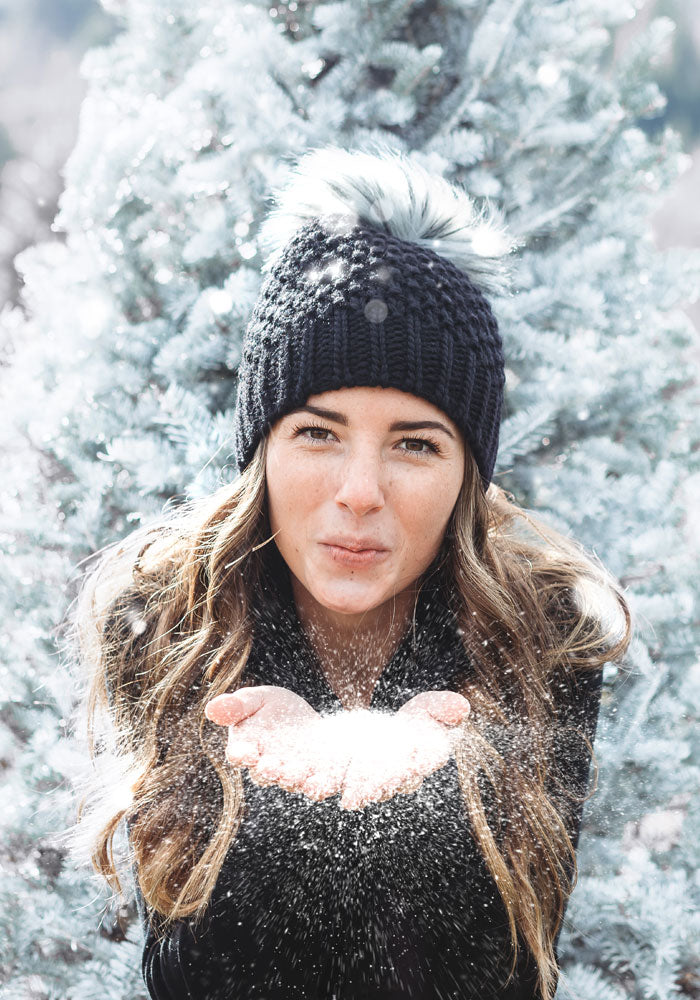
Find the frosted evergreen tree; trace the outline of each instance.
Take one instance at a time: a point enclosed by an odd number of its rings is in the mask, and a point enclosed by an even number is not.
[[[508,365],[504,421],[495,478],[516,500],[582,541],[622,580],[638,625],[624,670],[608,665],[596,747],[599,788],[586,807],[579,849],[580,880],[571,900],[560,946],[563,968],[558,996],[594,1000],[698,996],[698,886],[695,871],[700,809],[700,756],[693,724],[700,695],[697,598],[700,536],[693,518],[700,496],[697,364],[698,336],[679,306],[698,292],[700,257],[687,251],[655,251],[648,216],[687,161],[678,135],[668,129],[650,138],[638,125],[664,107],[654,74],[674,28],[669,18],[656,18],[617,64],[610,61],[612,34],[636,9],[617,0],[478,0],[291,2],[109,0],[122,30],[107,47],[91,51],[83,64],[89,87],[54,229],[66,238],[25,250],[17,262],[25,281],[21,308],[4,311],[3,326],[11,347],[2,375],[4,476],[1,531],[7,552],[0,593],[3,614],[0,755],[4,775],[0,912],[2,998],[142,998],[140,933],[133,904],[111,900],[89,869],[75,864],[57,835],[74,821],[77,786],[88,752],[71,727],[79,683],[59,629],[92,553],[157,515],[166,503],[206,494],[234,478],[231,431],[242,336],[259,287],[263,252],[256,239],[271,188],[283,182],[289,164],[307,148],[326,143],[353,147],[380,137],[497,208],[521,246],[512,289],[494,298]]]

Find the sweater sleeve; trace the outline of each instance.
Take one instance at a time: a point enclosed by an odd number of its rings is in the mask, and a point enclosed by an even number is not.
[[[184,953],[191,957],[198,953],[197,940],[200,935],[188,920],[178,920],[166,934],[161,934],[158,916],[149,911],[140,888],[135,865],[131,865],[135,898],[143,936],[143,946],[141,964],[142,977],[152,1000],[195,1000],[200,995],[193,988],[185,971]],[[200,974],[196,978],[198,989],[203,987],[202,978]],[[129,836],[128,822],[126,828]]]
[[[184,969],[183,954],[185,949],[189,955],[196,951],[196,941],[193,941],[193,931],[188,921],[178,921],[166,935],[159,939],[153,926],[147,922],[145,926],[145,937],[141,965],[142,977],[152,1000],[196,1000],[199,995],[190,985]],[[203,986],[201,979],[197,979],[198,989]]]
[[[583,736],[593,745],[597,729],[601,701],[603,670],[599,669],[570,672],[556,684],[557,720],[552,750],[552,771],[548,785],[550,793],[555,802],[560,800],[568,832],[575,849],[578,845],[582,818],[585,801],[572,801],[569,797],[572,793],[578,799],[584,799],[588,791],[591,767],[591,755]]]
[[[559,691],[564,697],[557,697],[557,716],[559,728],[555,734],[553,763],[556,783],[549,782],[550,795],[554,802],[561,801],[561,813],[574,849],[578,848],[585,801],[589,788],[591,765],[591,755],[581,735],[582,732],[593,745],[597,729],[601,700],[603,672],[601,668],[571,673],[560,683]],[[556,961],[560,965],[559,944],[564,925],[562,921],[553,944]],[[562,786],[567,793],[573,793],[579,802],[563,795]],[[570,878],[573,872],[570,864],[567,869]],[[569,901],[563,909],[565,914]]]

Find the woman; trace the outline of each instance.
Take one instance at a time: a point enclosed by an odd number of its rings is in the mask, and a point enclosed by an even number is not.
[[[304,156],[262,233],[270,248],[264,283],[245,337],[234,425],[239,478],[204,500],[190,501],[108,551],[84,587],[76,612],[85,662],[95,665],[88,700],[91,740],[97,709],[108,704],[119,783],[93,792],[94,867],[121,893],[111,838],[125,819],[144,934],[143,976],[153,998],[535,998],[551,1000],[558,978],[557,942],[576,873],[576,848],[587,789],[604,663],[622,658],[630,639],[630,613],[615,580],[581,546],[529,517],[492,480],[505,379],[502,343],[486,293],[503,287],[505,236],[493,217],[476,216],[467,194],[392,151],[352,152],[325,147]]]

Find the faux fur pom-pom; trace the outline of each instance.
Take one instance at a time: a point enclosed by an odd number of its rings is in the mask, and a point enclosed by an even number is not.
[[[397,237],[429,248],[461,269],[484,293],[501,294],[509,291],[511,275],[506,256],[519,246],[508,233],[500,210],[487,203],[478,211],[468,192],[438,174],[429,172],[409,155],[375,139],[369,146],[361,149],[348,149],[327,145],[311,149],[298,159],[286,182],[273,196],[275,204],[261,226],[259,238],[267,257],[262,271],[269,272],[279,254],[298,228],[308,220],[328,216],[342,216],[350,226],[362,221]]]

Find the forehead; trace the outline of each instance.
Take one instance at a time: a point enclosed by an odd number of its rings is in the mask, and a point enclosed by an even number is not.
[[[457,434],[459,429],[445,412],[425,398],[392,387],[360,386],[343,388],[310,395],[307,399],[305,405],[337,411],[352,419],[374,417],[387,420],[399,417],[416,419],[423,418],[440,421]]]

